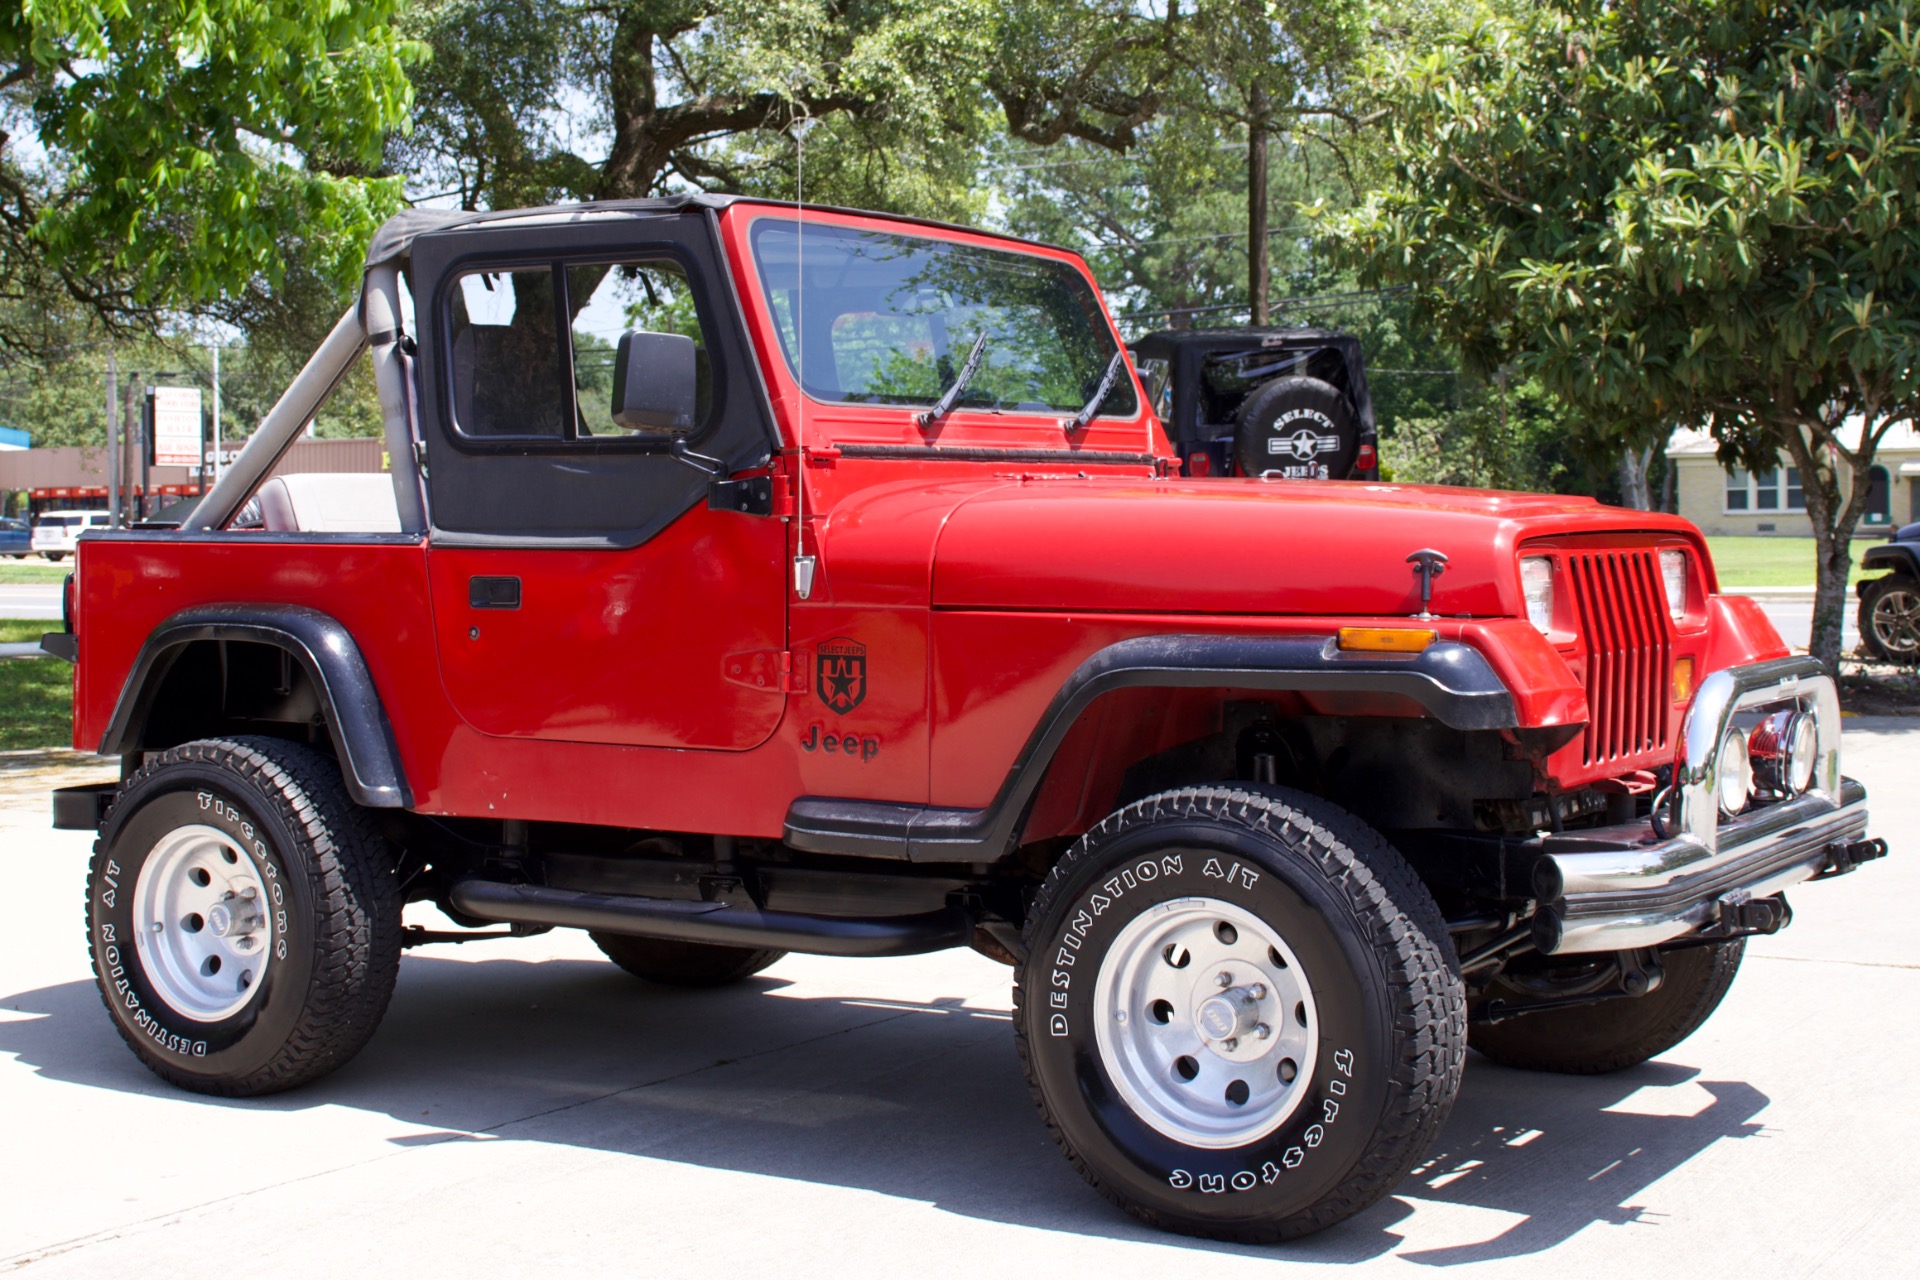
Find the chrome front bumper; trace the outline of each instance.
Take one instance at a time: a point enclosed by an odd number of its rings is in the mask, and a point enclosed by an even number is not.
[[[1575,832],[1551,839],[1533,868],[1533,890],[1539,904],[1533,923],[1535,949],[1547,954],[1608,952],[1653,946],[1689,936],[1720,936],[1755,931],[1755,921],[1784,923],[1785,911],[1749,907],[1813,876],[1845,870],[1881,851],[1863,847],[1867,821],[1865,788],[1840,774],[1840,712],[1836,688],[1819,663],[1807,658],[1785,658],[1715,672],[1702,682],[1684,722],[1673,790],[1659,803],[1665,819]],[[1817,760],[1812,787],[1804,794],[1722,818],[1715,799],[1717,746],[1738,714],[1795,705],[1814,714],[1817,728]]]

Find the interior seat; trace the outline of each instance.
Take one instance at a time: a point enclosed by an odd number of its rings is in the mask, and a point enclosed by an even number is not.
[[[256,494],[265,530],[288,532],[382,533],[401,531],[392,477],[384,473],[312,473],[277,476],[265,481]]]

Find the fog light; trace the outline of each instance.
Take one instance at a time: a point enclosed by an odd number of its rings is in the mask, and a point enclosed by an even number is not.
[[[1724,815],[1732,816],[1740,812],[1747,804],[1752,789],[1752,766],[1750,761],[1747,736],[1737,728],[1730,728],[1721,743],[1716,760],[1716,786],[1719,808]]]
[[[1749,753],[1754,777],[1758,784],[1779,794],[1796,795],[1804,792],[1812,785],[1818,756],[1818,734],[1813,716],[1803,711],[1781,711],[1769,716],[1756,725],[1749,737]]]

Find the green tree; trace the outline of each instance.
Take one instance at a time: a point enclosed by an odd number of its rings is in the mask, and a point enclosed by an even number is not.
[[[1274,137],[1341,109],[1343,74],[1362,44],[1365,10],[1360,0],[1195,0],[1193,12],[1177,24],[1172,46],[1182,74],[1174,81],[1178,106],[1222,123],[1244,137],[1248,300],[1252,325],[1270,323],[1269,150]]]
[[[1914,0],[1862,0],[1846,8],[1805,0],[1559,0],[1483,11],[1454,36],[1385,60],[1373,79],[1391,127],[1393,169],[1363,207],[1328,219],[1339,244],[1374,280],[1415,285],[1419,314],[1456,342],[1477,371],[1511,364],[1579,412],[1581,429],[1598,439],[1643,446],[1680,424],[1711,429],[1726,459],[1768,466],[1783,451],[1801,471],[1819,559],[1811,652],[1831,666],[1838,658],[1850,540],[1866,501],[1875,449],[1893,424],[1914,419],[1920,387],[1920,5]]]
[[[397,0],[313,4],[287,0],[23,0],[0,10],[0,82],[5,118],[0,138],[0,278],[18,286],[47,285],[110,321],[200,305],[260,280],[275,285],[283,273],[284,242],[297,236],[322,275],[339,281],[356,274],[365,239],[400,199],[399,182],[367,177],[389,130],[404,125],[411,95],[403,63],[417,51],[396,38],[390,21]]]

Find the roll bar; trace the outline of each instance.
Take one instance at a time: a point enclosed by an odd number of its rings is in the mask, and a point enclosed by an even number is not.
[[[388,262],[368,271],[359,300],[345,312],[269,412],[237,458],[182,524],[183,531],[204,531],[224,528],[258,488],[346,375],[362,351],[371,347],[401,531],[419,534],[426,528],[419,462],[416,455],[411,368],[399,322],[398,267]]]

